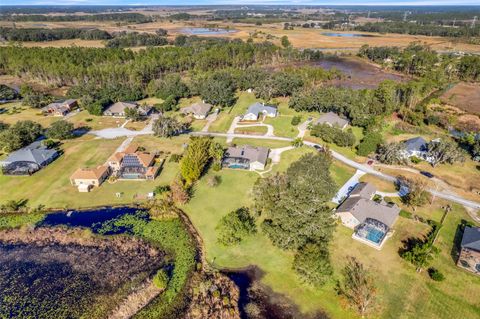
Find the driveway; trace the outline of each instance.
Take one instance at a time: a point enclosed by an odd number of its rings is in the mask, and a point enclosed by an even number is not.
[[[299,125],[297,128],[299,132],[297,136],[297,138],[303,138],[305,134],[308,129],[308,125],[314,120],[312,119],[310,120],[308,120]]]
[[[100,138],[110,139],[114,139],[120,137],[131,137],[143,135],[150,135],[154,133],[152,129],[154,120],[156,119],[156,117],[152,117],[149,122],[142,130],[138,131],[131,130],[124,127],[120,127],[114,128],[110,128],[99,130],[90,131],[88,134],[94,135]]]
[[[332,200],[333,203],[339,204],[344,198],[348,196],[354,187],[354,186],[358,184],[359,182],[360,177],[366,174],[366,173],[360,170],[357,170],[355,174],[341,187],[335,196]]]
[[[207,121],[207,122],[203,128],[202,127],[202,132],[208,132],[208,130],[211,124],[217,119],[219,111],[217,108],[213,113],[209,114],[206,119]]]

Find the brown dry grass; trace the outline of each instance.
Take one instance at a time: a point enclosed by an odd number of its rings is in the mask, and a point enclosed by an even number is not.
[[[441,51],[453,51],[457,50],[467,52],[480,52],[480,46],[471,44],[463,43],[448,38],[394,34],[380,34],[360,32],[355,32],[375,35],[375,37],[358,38],[346,37],[333,37],[322,35],[323,32],[327,32],[329,30],[296,28],[295,30],[283,30],[283,23],[270,24],[266,24],[262,26],[257,26],[250,24],[239,23],[196,21],[177,21],[173,22],[165,21],[160,21],[141,24],[117,25],[113,22],[106,22],[77,21],[73,22],[17,22],[15,27],[70,28],[80,27],[97,28],[110,32],[127,31],[133,31],[153,33],[159,28],[163,28],[168,30],[172,38],[181,33],[181,29],[185,27],[228,27],[238,30],[238,32],[225,35],[217,35],[217,37],[238,38],[245,40],[253,33],[260,30],[266,34],[270,34],[277,38],[274,42],[279,43],[279,39],[284,35],[288,36],[293,46],[300,48],[348,49],[356,50],[365,44],[372,46],[386,46],[384,45],[404,47],[412,42],[417,41],[431,45],[433,49]],[[65,45],[65,43],[53,41],[44,43],[49,46]],[[11,22],[5,21],[0,21],[0,26],[12,27]],[[259,37],[256,41],[264,41],[266,37]],[[82,41],[75,40],[80,46]],[[88,45],[96,45],[92,43]]]
[[[442,102],[452,105],[470,113],[479,114],[480,116],[480,85],[476,84],[461,82],[443,94],[441,97]]]

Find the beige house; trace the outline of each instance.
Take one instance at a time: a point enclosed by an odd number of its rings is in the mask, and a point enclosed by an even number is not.
[[[336,216],[339,217],[343,225],[354,230],[353,236],[351,237],[377,249],[381,249],[386,239],[391,233],[391,229],[398,217],[400,209],[397,205],[387,203],[382,200],[379,202],[371,200],[376,191],[372,185],[367,183],[358,183],[347,198],[336,210]]]
[[[105,180],[109,176],[110,172],[109,166],[103,165],[94,168],[79,168],[71,175],[70,180],[71,184],[78,187],[79,192],[88,192],[94,187],[99,187]]]
[[[152,108],[149,106],[145,106],[139,105],[135,102],[116,102],[108,107],[104,112],[103,114],[107,116],[120,117],[124,117],[126,116],[125,111],[127,109],[138,109],[140,115],[145,116],[149,114]]]
[[[324,124],[328,125],[332,127],[337,127],[343,130],[347,127],[349,123],[346,119],[342,118],[335,113],[331,112],[329,112],[324,114],[317,120],[315,122],[316,125],[320,124]]]
[[[243,146],[233,147],[229,147],[225,153],[224,158],[222,162],[222,166],[229,168],[237,169],[260,170],[264,170],[267,162],[269,152],[268,148],[245,145]]]
[[[461,244],[461,248],[459,258],[457,264],[458,266],[467,270],[475,274],[480,275],[480,227],[469,227],[465,227],[465,228]]]
[[[138,150],[138,145],[134,144],[130,144],[124,151],[113,154],[108,160],[108,165],[114,174],[121,179],[140,179],[153,180],[157,175],[160,167],[155,165],[155,155],[150,153],[144,152]]]
[[[203,102],[199,102],[201,103],[195,103],[187,107],[182,108],[181,111],[184,115],[192,114],[195,119],[205,119],[211,110],[213,106],[210,104]]]

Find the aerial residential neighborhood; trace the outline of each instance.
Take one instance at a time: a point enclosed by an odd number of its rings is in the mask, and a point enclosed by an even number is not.
[[[134,4],[80,2],[47,4],[22,0],[17,4],[0,4],[0,318],[141,318],[229,319],[344,318],[480,319],[480,11],[477,3],[436,2],[361,3],[350,1],[326,5],[288,1],[229,4],[211,1]]]

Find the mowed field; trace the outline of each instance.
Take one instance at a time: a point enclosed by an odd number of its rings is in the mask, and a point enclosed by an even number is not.
[[[163,28],[169,31],[171,40],[178,34],[185,34],[183,29],[187,27],[213,27],[234,29],[238,31],[229,34],[209,35],[215,37],[238,38],[245,40],[255,33],[254,40],[260,42],[266,40],[267,35],[272,35],[272,42],[280,43],[280,39],[283,35],[287,35],[293,46],[300,48],[315,48],[335,50],[356,50],[365,44],[372,46],[394,46],[405,47],[410,43],[416,41],[428,44],[434,49],[440,51],[451,51],[480,52],[480,46],[461,42],[457,40],[448,38],[395,34],[381,34],[361,32],[354,32],[370,35],[369,37],[346,37],[330,36],[321,34],[332,30],[297,28],[293,30],[283,30],[283,23],[267,24],[260,26],[243,23],[195,21],[169,21],[164,20],[155,22],[138,24],[129,24],[119,25],[114,22],[96,22],[86,21],[64,22],[17,22],[15,27],[26,28],[96,28],[112,32],[124,31],[129,32],[135,31],[140,32],[154,33],[158,28]],[[103,46],[101,41],[64,40],[47,42],[32,43],[28,46],[69,46],[73,42],[78,46]],[[12,27],[11,21],[0,21],[0,27]]]
[[[394,235],[386,243],[382,250],[378,251],[351,239],[352,231],[338,224],[331,247],[332,259],[335,272],[332,280],[323,287],[317,288],[303,284],[291,269],[294,253],[276,248],[261,231],[238,245],[230,247],[221,246],[217,241],[216,225],[223,216],[239,207],[252,205],[251,189],[258,177],[256,173],[234,170],[223,170],[219,172],[211,172],[206,176],[217,175],[221,177],[221,184],[216,187],[208,186],[204,177],[196,184],[194,196],[188,204],[182,207],[188,214],[204,240],[207,260],[218,267],[236,269],[254,265],[258,266],[263,274],[259,281],[297,306],[304,316],[324,311],[332,318],[359,318],[346,302],[340,299],[335,292],[336,280],[341,278],[341,269],[345,264],[347,256],[355,256],[371,270],[374,275],[378,291],[378,302],[369,318],[478,318],[480,314],[480,305],[477,297],[480,292],[480,278],[461,270],[455,266],[454,254],[456,250],[454,246],[457,229],[462,220],[471,220],[462,207],[453,204],[453,210],[448,216],[437,243],[442,252],[432,264],[445,274],[446,280],[440,283],[433,282],[428,276],[426,272],[416,273],[414,267],[399,257],[398,250],[403,246],[402,241],[412,237],[421,237],[429,231],[429,227],[422,223],[400,217],[394,228]],[[442,208],[447,202],[436,200],[433,206],[428,206],[418,209],[416,213],[423,217],[439,221],[442,215]],[[282,162],[271,172],[284,171],[288,165],[310,150],[302,148],[282,153]],[[335,162],[331,169],[332,175],[339,186],[353,175],[353,171]],[[393,186],[387,185],[385,190]]]

